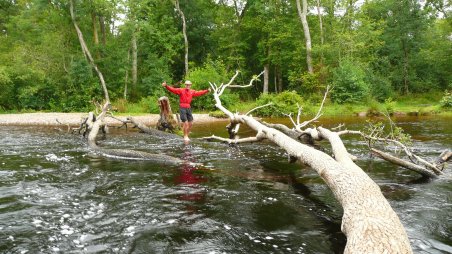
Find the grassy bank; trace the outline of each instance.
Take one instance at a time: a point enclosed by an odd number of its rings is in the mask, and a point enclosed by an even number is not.
[[[323,110],[323,116],[341,116],[364,115],[374,115],[384,113],[414,115],[439,115],[452,116],[452,107],[446,108],[442,107],[440,102],[443,94],[438,93],[436,94],[414,95],[408,96],[401,96],[396,99],[390,99],[383,102],[379,102],[372,100],[363,103],[343,104],[334,103],[329,100],[326,101]],[[157,98],[149,97],[135,103],[131,103],[124,100],[118,100],[112,103],[117,116],[125,116],[130,115],[134,116],[146,114],[159,114],[159,108],[157,102]],[[298,102],[303,108],[303,115],[308,116],[316,114],[320,105],[320,101],[303,100],[299,102],[287,101],[277,101],[275,106],[271,106],[264,112],[257,111],[252,114],[258,116],[264,115],[268,117],[270,113],[277,117],[292,112],[296,115],[297,108],[295,106]],[[264,104],[262,101],[257,100],[255,101],[242,101],[227,107],[233,112],[245,113],[258,106]],[[223,113],[219,111],[200,110],[195,108],[193,113],[204,113],[216,117],[226,117]],[[26,110],[3,111],[0,110],[0,114],[19,113],[47,112],[46,111]],[[171,102],[174,111],[178,109],[177,100],[173,98]]]
[[[434,94],[436,95],[424,96],[417,95],[400,97],[396,100],[389,99],[384,102],[378,102],[373,100],[361,103],[345,104],[339,104],[326,100],[323,110],[323,116],[341,116],[364,115],[376,115],[384,113],[403,115],[443,115],[452,116],[452,109],[442,107],[440,102],[441,100],[441,94]],[[261,104],[254,101],[240,102],[237,106],[230,107],[230,111],[245,113]],[[315,115],[319,108],[321,102],[313,102],[308,100],[302,104],[303,108],[303,115]],[[274,109],[276,113],[291,113],[288,111],[282,112],[284,107],[280,105]],[[214,116],[219,116],[223,115],[221,111],[208,112]],[[257,111],[254,115],[260,115]]]

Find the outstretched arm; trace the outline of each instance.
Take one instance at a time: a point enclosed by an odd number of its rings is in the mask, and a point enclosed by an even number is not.
[[[163,88],[164,87],[169,91],[177,95],[179,95],[181,91],[180,90],[182,89],[176,88],[175,88],[166,84],[166,81],[162,83]]]
[[[206,94],[211,90],[209,89],[210,90],[205,90],[195,91],[193,94],[194,97],[200,96]]]

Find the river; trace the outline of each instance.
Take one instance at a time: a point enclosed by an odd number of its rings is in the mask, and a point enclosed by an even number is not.
[[[126,148],[166,154],[188,161],[181,166],[170,166],[140,161],[127,161],[103,157],[91,151],[81,137],[58,131],[52,127],[29,127],[0,126],[0,253],[343,253],[346,239],[340,230],[342,210],[330,191],[315,172],[298,164],[289,164],[284,151],[268,142],[230,147],[224,144],[194,141],[186,146],[179,140],[167,140],[125,129],[111,130],[106,139],[99,142],[102,147]],[[443,176],[434,180],[423,180],[415,173],[397,167],[370,156],[364,142],[354,138],[346,138],[344,142],[351,153],[361,158],[358,163],[380,187],[404,225],[415,253],[452,253],[452,171],[451,165]],[[416,151],[432,160],[444,149],[452,147],[452,118],[431,117],[401,117],[395,121],[413,137]],[[206,124],[195,124],[192,137],[215,135],[226,136],[225,121]],[[348,129],[361,129],[366,123],[364,118],[324,118],[321,122],[326,128],[345,123]],[[251,130],[242,127],[241,136],[254,135]],[[282,119],[270,119],[276,122]]]

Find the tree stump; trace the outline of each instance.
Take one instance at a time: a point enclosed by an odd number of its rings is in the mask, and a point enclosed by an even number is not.
[[[160,97],[158,101],[160,110],[160,117],[157,123],[157,129],[161,131],[167,131],[173,133],[178,130],[180,129],[180,127],[178,119],[173,115],[168,97],[164,96]]]

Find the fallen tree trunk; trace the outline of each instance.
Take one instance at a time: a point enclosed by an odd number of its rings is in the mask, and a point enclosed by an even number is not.
[[[89,131],[88,138],[88,143],[91,149],[102,154],[102,155],[121,159],[142,160],[151,160],[159,163],[168,164],[179,164],[183,162],[182,160],[171,156],[159,154],[154,154],[141,151],[137,151],[125,149],[107,149],[99,147],[96,142],[96,138],[100,129],[105,133],[106,126],[104,120],[108,113],[111,107],[108,91],[103,75],[95,63],[93,58],[85,42],[81,31],[77,24],[74,9],[73,0],[69,0],[70,8],[70,12],[72,21],[77,33],[82,50],[85,56],[96,72],[97,73],[103,89],[106,102],[102,108],[101,113],[96,117],[93,112],[90,112],[88,117],[81,125],[80,130],[84,129],[84,137]]]
[[[169,165],[180,164],[184,161],[175,157],[162,154],[156,154],[140,151],[124,149],[109,149],[103,148],[98,146],[96,142],[96,138],[100,129],[104,126],[104,119],[111,104],[107,103],[103,107],[101,113],[97,117],[93,117],[89,118],[87,124],[91,126],[88,137],[88,143],[90,148],[106,157],[110,157],[119,159],[134,160],[148,160],[156,162],[162,164],[171,164]],[[163,132],[157,131],[160,133],[165,133]]]
[[[233,114],[221,104],[220,97],[226,87],[232,83],[233,79],[228,84],[219,86],[212,85],[217,108],[224,112],[230,118],[231,122],[246,124],[257,132],[256,139],[268,139],[282,148],[291,156],[314,169],[330,188],[343,208],[344,212],[342,220],[341,230],[347,236],[347,242],[344,253],[412,253],[406,232],[397,215],[393,210],[383,195],[378,185],[358,166],[352,161],[343,143],[338,134],[322,127],[310,131],[317,136],[330,142],[334,154],[334,158],[320,151],[299,142],[276,129],[268,127],[250,116],[246,115]]]

